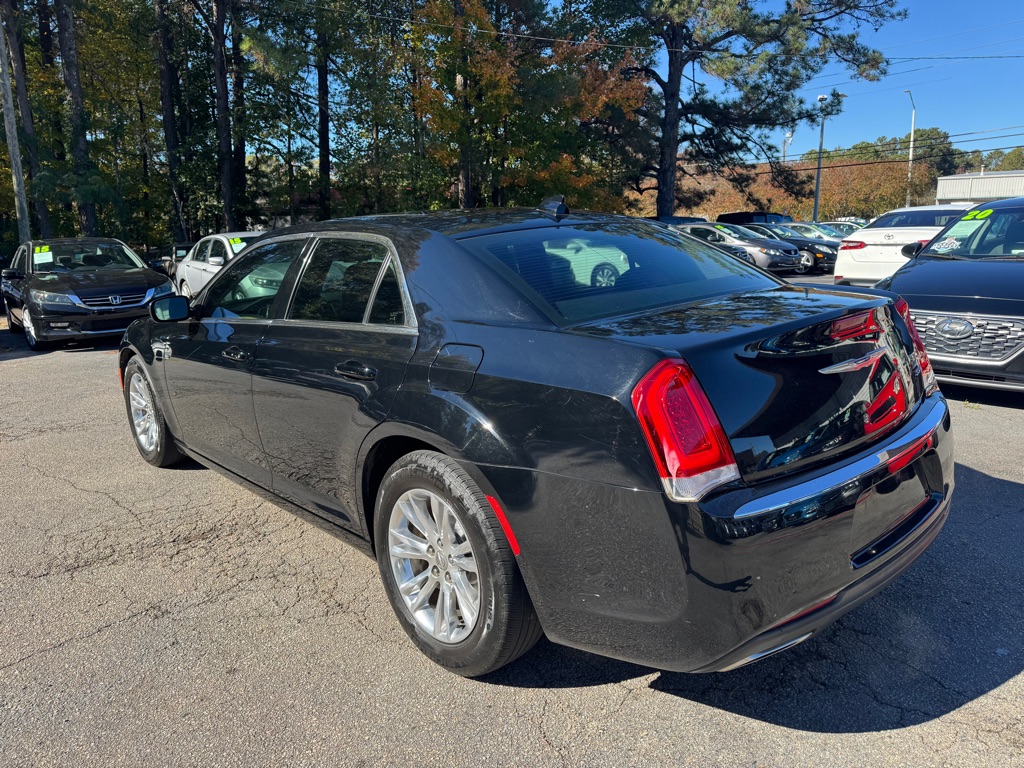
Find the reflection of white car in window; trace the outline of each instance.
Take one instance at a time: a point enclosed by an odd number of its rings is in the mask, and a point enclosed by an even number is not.
[[[196,243],[185,258],[177,266],[175,272],[175,287],[179,294],[190,297],[199,293],[219,270],[252,241],[264,233],[248,231],[224,233],[205,237]]]
[[[629,268],[627,255],[617,248],[602,245],[598,246],[592,245],[585,239],[574,238],[568,240],[543,242],[543,247],[548,253],[560,256],[569,262],[576,282],[595,287],[610,287],[614,285],[620,274]]]

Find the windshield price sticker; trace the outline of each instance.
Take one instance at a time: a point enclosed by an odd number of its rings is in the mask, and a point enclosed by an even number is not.
[[[50,253],[50,245],[42,245],[34,247],[34,253]]]
[[[982,210],[973,210],[967,213],[960,221],[983,220],[989,217],[993,213],[993,209],[986,209]]]
[[[984,224],[984,221],[975,217],[971,219],[962,219],[954,224],[946,233],[946,237],[944,241],[951,239],[964,240],[968,238]]]
[[[233,245],[241,244],[242,243],[242,239],[238,237],[233,237],[235,238],[230,238],[229,242]]]

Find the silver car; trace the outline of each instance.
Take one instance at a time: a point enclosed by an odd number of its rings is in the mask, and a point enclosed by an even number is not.
[[[737,246],[743,248],[757,266],[773,271],[790,271],[800,267],[800,258],[798,249],[792,245],[782,241],[768,239],[742,226],[726,223],[698,223],[677,227],[682,231],[717,246]]]
[[[208,236],[198,241],[192,248],[186,257],[179,262],[176,268],[174,277],[175,287],[179,294],[189,297],[197,295],[220,269],[252,241],[264,233],[254,231],[224,233]]]

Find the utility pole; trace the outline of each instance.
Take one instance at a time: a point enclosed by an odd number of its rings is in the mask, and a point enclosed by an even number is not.
[[[5,30],[0,29],[0,87],[5,128],[10,160],[15,197],[19,236],[19,242],[23,243],[31,239],[27,200],[24,183],[19,142],[15,117],[9,65],[9,54]]]
[[[793,132],[788,130],[785,134],[782,144],[782,164],[786,165],[787,147],[793,142]]]
[[[819,214],[819,206],[821,182],[822,170],[822,161],[826,113],[825,106],[829,99],[826,95],[819,95],[817,98],[821,115],[820,133],[814,202],[812,222],[817,223]],[[837,93],[836,96],[839,99],[845,98],[847,94]]]
[[[908,184],[906,200],[906,207],[910,207],[911,203],[911,189],[914,151],[914,143],[916,123],[916,108],[911,91],[909,89],[905,89],[912,103],[912,123],[910,137],[908,175]]]

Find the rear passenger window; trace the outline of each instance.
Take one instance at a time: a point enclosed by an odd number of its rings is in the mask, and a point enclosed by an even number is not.
[[[343,238],[329,238],[319,242],[299,282],[288,317],[292,319],[337,322],[358,323],[362,322],[381,268],[389,255],[388,249],[379,243]]]
[[[393,261],[389,261],[388,265],[377,290],[369,318],[370,323],[386,325],[405,325],[405,312],[399,282]]]

